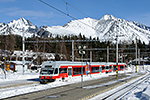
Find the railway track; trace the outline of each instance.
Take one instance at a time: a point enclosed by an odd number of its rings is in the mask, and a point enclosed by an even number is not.
[[[4,99],[10,99],[17,98],[17,97],[26,95],[31,94],[37,93],[50,90],[53,89],[59,88],[63,88],[68,87],[71,86],[71,87],[72,88],[67,89],[62,91],[62,90],[58,92],[54,93],[54,91],[51,95],[51,96],[47,95],[44,95],[44,97],[43,96],[32,100],[36,100],[39,99],[40,100],[41,99],[45,97],[48,98],[52,96],[56,96],[58,95],[56,94],[60,94],[68,91],[77,90],[75,89],[80,89],[82,88],[78,85],[79,86],[73,86],[70,85],[74,85],[73,84],[69,84],[67,85],[61,86],[59,87],[49,88],[42,90],[32,92],[18,95],[12,96]],[[107,77],[107,79],[105,78],[100,78],[103,79],[95,82],[94,80],[94,82],[90,81],[89,84],[87,81],[84,85],[86,86],[91,85],[93,85],[100,82],[105,82],[109,80],[115,79],[112,75],[111,77]],[[4,87],[2,88],[14,87],[26,85],[32,85],[30,84],[18,84],[20,85],[15,85]],[[75,83],[75,85],[77,84],[80,84],[80,81],[79,83]],[[40,82],[36,82],[34,83],[38,83]],[[60,95],[62,96],[64,94]],[[25,99],[24,97],[23,99]]]
[[[148,74],[141,76],[143,77],[140,77],[135,80],[130,80],[132,81],[125,83],[126,84],[120,86],[118,85],[114,87],[116,88],[109,90],[111,91],[108,91],[99,95],[98,96],[91,99],[92,100],[121,100],[122,96],[123,95],[130,91],[134,88],[136,87],[143,82],[149,78],[150,78],[150,73],[146,73]]]
[[[81,98],[82,99],[87,99],[92,98],[88,95],[93,95],[93,93],[97,93],[97,91],[103,91],[111,88],[117,84],[125,83],[126,82],[125,78],[124,80],[117,81],[116,83],[113,83],[109,85],[102,85],[101,87],[97,87],[92,89],[88,89],[90,90],[83,88],[81,88],[81,83],[70,84],[63,86],[61,86],[53,88],[43,90],[39,91],[31,92],[32,93],[23,94],[7,98],[4,99],[14,100],[27,99],[37,100],[41,100],[43,99],[43,100],[47,99],[58,100],[64,99],[71,100],[69,99],[74,100],[76,100]],[[84,82],[84,87],[100,84],[103,84],[109,82],[111,79],[111,81],[115,80],[119,80],[114,77],[116,76],[110,76],[108,77],[107,77],[95,80],[89,81]],[[122,79],[124,77],[129,77],[127,76],[122,75],[118,78]],[[126,79],[129,80],[131,79]],[[84,97],[86,98],[83,98]]]
[[[28,85],[35,84],[39,84],[41,82],[32,82],[28,83],[24,83],[11,85],[5,86],[0,87],[0,89],[10,88],[15,87]]]

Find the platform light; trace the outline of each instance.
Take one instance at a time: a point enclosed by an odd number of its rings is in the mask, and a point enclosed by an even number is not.
[[[78,49],[82,49],[82,46],[80,45],[79,44]]]
[[[86,48],[86,46],[84,45],[79,44],[77,47],[79,51],[79,54],[82,60],[82,64],[83,62],[83,54],[85,54],[84,48],[85,50]],[[82,70],[81,75],[81,88],[83,88],[83,64],[82,67],[81,72]]]

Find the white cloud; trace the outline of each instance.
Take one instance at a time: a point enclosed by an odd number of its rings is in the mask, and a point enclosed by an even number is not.
[[[0,10],[0,12],[3,12],[3,10]]]
[[[0,2],[15,2],[15,0],[0,0]]]
[[[28,16],[37,17],[52,17],[53,15],[53,13],[51,12],[49,13],[40,11],[26,10],[14,10],[16,11],[7,12],[6,14],[10,16],[20,16],[24,17]]]

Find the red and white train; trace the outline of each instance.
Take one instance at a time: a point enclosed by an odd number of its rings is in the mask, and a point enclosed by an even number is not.
[[[55,81],[56,79],[63,80],[67,78],[72,77],[81,76],[82,70],[83,67],[83,75],[91,74],[89,75],[96,74],[106,73],[115,72],[116,70],[116,63],[112,63],[96,62],[89,62],[91,63],[83,62],[78,62],[62,61],[47,61],[42,63],[41,69],[39,77],[41,83],[45,83],[51,81]],[[124,63],[118,63],[118,71],[122,71],[127,69],[127,65]]]

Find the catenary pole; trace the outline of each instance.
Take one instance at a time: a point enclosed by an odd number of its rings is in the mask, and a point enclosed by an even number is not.
[[[72,42],[72,63],[74,60],[74,39]]]
[[[22,42],[22,47],[23,55],[22,59],[23,65],[23,76],[24,74],[25,60],[24,62],[25,58],[24,60],[25,47],[25,42],[24,31],[24,27],[23,30],[22,28],[23,32],[22,35],[23,33]]]
[[[116,78],[118,78],[118,34],[117,30],[118,26],[116,21]]]

